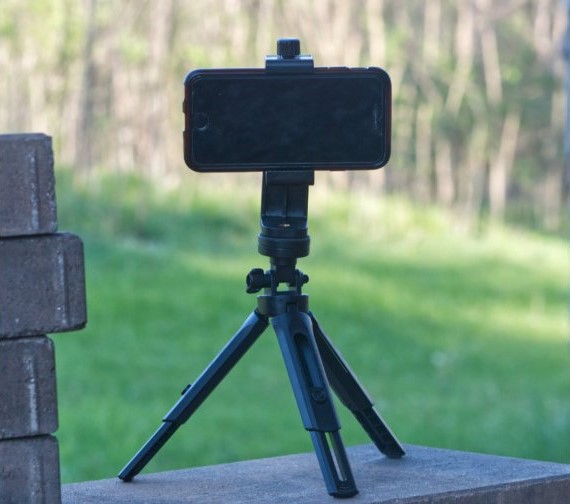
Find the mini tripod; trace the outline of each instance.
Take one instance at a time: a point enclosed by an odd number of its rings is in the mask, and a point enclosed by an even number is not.
[[[376,411],[370,398],[339,353],[324,333],[308,306],[308,296],[302,293],[302,287],[309,278],[296,268],[296,258],[308,256],[310,239],[307,232],[308,187],[313,184],[314,172],[264,172],[262,194],[261,231],[258,237],[258,249],[261,254],[270,257],[270,270],[252,269],[246,277],[247,293],[265,292],[257,297],[257,307],[227,344],[166,415],[161,426],[118,475],[127,482],[137,475],[174,433],[195,411],[259,337],[271,322],[277,337],[305,429],[309,431],[328,492],[335,497],[351,497],[358,492],[339,432],[340,426],[330,393],[329,384],[342,402],[353,414],[381,452],[391,458],[399,458],[406,452]],[[286,284],[289,289],[279,290],[280,284]]]
[[[246,277],[247,293],[265,292],[257,297],[257,309],[250,314],[242,326],[193,384],[185,389],[182,396],[165,416],[160,427],[118,475],[122,480],[129,481],[138,474],[181,425],[185,423],[271,323],[275,331],[305,429],[309,431],[328,492],[335,497],[351,497],[358,493],[339,430],[340,426],[330,391],[330,386],[344,405],[351,411],[380,451],[390,458],[401,458],[405,453],[402,447],[375,409],[372,401],[344,360],[324,333],[308,306],[308,296],[302,293],[302,287],[310,279],[295,267],[297,259],[308,255],[310,242],[307,223],[309,186],[314,184],[314,171],[264,171],[263,176],[261,211],[261,230],[258,236],[258,253],[270,258],[270,270],[252,269]],[[282,43],[277,57],[269,57],[266,62],[267,71],[285,72],[292,71],[297,72],[312,68],[312,59],[298,55],[298,43],[292,47]],[[287,285],[286,289],[280,290],[281,285]]]

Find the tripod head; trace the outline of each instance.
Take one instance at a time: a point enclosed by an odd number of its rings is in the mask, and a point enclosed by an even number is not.
[[[310,279],[296,268],[297,258],[308,256],[310,247],[310,238],[308,234],[308,187],[314,183],[314,171],[288,172],[275,172],[267,171],[263,175],[260,228],[258,239],[258,249],[259,253],[270,258],[271,269],[266,272],[258,268],[251,270],[246,278],[247,293],[255,293],[264,288],[269,289],[272,297],[278,294],[277,289],[280,283],[286,283],[296,290],[297,295],[301,296],[301,287]]]

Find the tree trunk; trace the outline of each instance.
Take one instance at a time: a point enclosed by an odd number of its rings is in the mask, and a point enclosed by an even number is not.
[[[564,80],[566,99],[564,137],[564,158],[565,162],[564,179],[564,199],[567,200],[570,193],[570,0],[566,0],[567,16],[568,22],[563,45],[563,52],[566,64],[565,67],[565,82]]]
[[[431,152],[432,138],[432,131],[431,127],[432,113],[431,105],[424,102],[418,106],[415,120],[416,128],[415,148],[416,166],[414,181],[414,193],[416,198],[420,201],[425,203],[430,201],[431,197],[431,184],[430,169],[433,164]]]
[[[96,72],[95,74],[94,48],[97,32],[96,20],[97,10],[97,0],[87,0],[87,29],[82,58],[83,62],[83,73],[81,87],[80,105],[76,137],[75,167],[85,172],[89,171],[93,163],[93,136],[94,106],[93,95],[95,84]]]
[[[452,148],[449,140],[441,137],[436,140],[435,149],[435,161],[436,183],[436,193],[438,202],[446,206],[450,206],[455,197],[455,186],[453,177],[452,154]]]
[[[475,127],[469,139],[469,144],[466,158],[462,163],[464,167],[463,184],[460,186],[461,190],[461,200],[463,209],[463,219],[467,227],[470,228],[477,222],[483,204],[487,159],[486,153],[489,141],[489,132],[486,122],[479,121]]]
[[[490,165],[489,180],[489,192],[490,214],[495,218],[503,221],[507,201],[508,181],[514,162],[518,140],[518,135],[520,124],[520,112],[509,112],[504,121],[499,148],[496,158]]]

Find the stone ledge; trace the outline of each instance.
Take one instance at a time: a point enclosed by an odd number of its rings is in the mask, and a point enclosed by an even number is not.
[[[414,503],[511,504],[544,504],[565,504],[569,502],[570,490],[570,465],[559,464],[406,445],[407,456],[398,460],[390,460],[381,455],[372,444],[349,448],[348,453],[360,493],[346,502],[358,504]],[[134,504],[215,503],[226,504],[279,503],[311,504],[340,501],[327,495],[314,453],[309,453],[151,474],[138,475],[130,484],[116,479],[69,484],[62,486],[62,504]]]

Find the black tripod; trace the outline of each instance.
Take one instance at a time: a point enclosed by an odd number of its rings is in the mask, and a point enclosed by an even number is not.
[[[238,331],[193,384],[184,391],[183,395],[163,419],[162,425],[118,475],[122,480],[129,481],[138,474],[181,425],[191,416],[269,325],[270,320],[277,337],[304,426],[310,433],[328,492],[335,497],[351,497],[358,493],[339,431],[340,426],[330,393],[329,384],[342,402],[353,414],[382,453],[391,458],[399,458],[406,452],[376,411],[370,398],[341,356],[324,333],[308,306],[308,296],[302,293],[302,287],[309,278],[296,268],[296,260],[309,254],[309,239],[307,225],[308,189],[314,180],[314,172],[269,172],[264,172],[261,211],[261,231],[258,237],[258,249],[260,254],[270,257],[270,270],[252,269],[247,276],[247,293],[265,292],[257,297],[257,309],[252,312]],[[285,290],[278,290],[283,283],[289,287]]]

